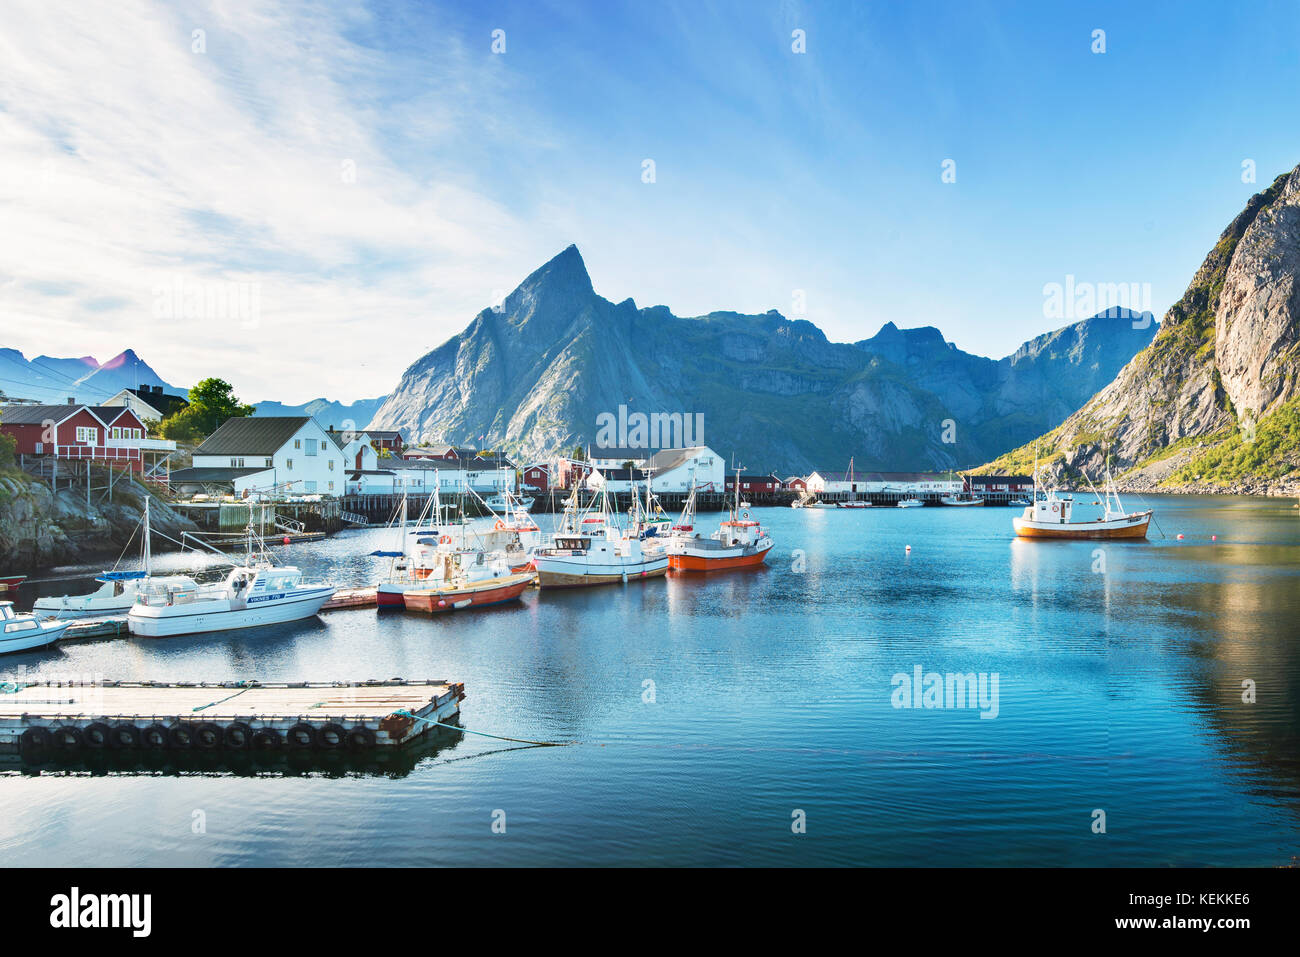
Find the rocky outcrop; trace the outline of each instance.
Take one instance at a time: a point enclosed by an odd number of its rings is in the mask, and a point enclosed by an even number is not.
[[[1054,472],[1070,478],[1085,470],[1096,475],[1108,460],[1132,487],[1284,491],[1295,487],[1298,436],[1293,428],[1300,392],[1297,376],[1300,341],[1300,173],[1300,166],[1255,196],[1224,231],[1196,273],[1183,297],[1168,311],[1153,342],[1122,369],[1116,378],[1054,431],[990,464],[990,468],[1025,467],[1035,450]]]
[[[115,557],[137,531],[147,493],[137,485],[125,483],[115,489],[112,500],[87,505],[84,491],[69,488],[54,493],[48,485],[15,469],[0,470],[0,570],[23,572],[33,569],[103,557]],[[183,531],[197,531],[197,526],[155,497],[151,499],[151,525],[158,532],[177,539]]]
[[[578,249],[572,245],[527,278],[499,307],[482,311],[463,332],[413,363],[370,423],[374,428],[403,429],[412,441],[438,440],[505,449],[525,459],[596,442],[598,416],[625,406],[631,411],[704,414],[704,442],[753,469],[801,470],[843,466],[851,454],[865,468],[950,468],[971,464],[1058,423],[1150,341],[1155,327],[1135,328],[1130,316],[1091,319],[1040,337],[1001,361],[971,355],[946,342],[937,328],[899,329],[889,322],[873,337],[854,344],[830,342],[816,325],[771,311],[757,316],[724,311],[683,319],[662,305],[641,309],[630,298],[616,304],[596,294]]]

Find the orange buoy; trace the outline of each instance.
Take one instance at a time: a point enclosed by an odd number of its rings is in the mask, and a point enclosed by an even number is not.
[[[291,543],[291,538],[287,535],[283,537],[282,542],[285,546]]]

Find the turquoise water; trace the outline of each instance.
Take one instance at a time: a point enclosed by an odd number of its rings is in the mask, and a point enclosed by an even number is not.
[[[10,865],[485,864],[1279,865],[1300,852],[1300,513],[1275,500],[1153,497],[1160,533],[1145,543],[1018,542],[1010,536],[1011,509],[755,510],[778,541],[765,569],[558,593],[530,593],[516,606],[436,618],[355,610],[254,632],[174,639],[85,641],[0,660],[0,670],[157,680],[451,678],[465,682],[464,727],[508,736],[581,742],[564,748],[531,748],[455,733],[387,766],[11,768],[0,774],[0,850]],[[980,718],[981,708],[894,708],[895,675],[934,672],[997,675],[996,717]],[[387,543],[381,531],[364,531],[278,551],[285,559],[349,585],[375,580],[381,561],[360,556]],[[792,832],[796,810],[804,812],[807,833]],[[1246,679],[1254,681],[1255,703],[1241,701]],[[1097,809],[1105,812],[1105,834],[1092,832]]]

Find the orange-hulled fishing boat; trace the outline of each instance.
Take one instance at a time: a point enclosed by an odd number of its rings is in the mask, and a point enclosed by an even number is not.
[[[1036,466],[1034,499],[1021,516],[1012,520],[1017,536],[1027,538],[1078,539],[1145,539],[1153,514],[1152,510],[1129,512],[1123,508],[1108,469],[1105,495],[1092,488],[1098,498],[1089,505],[1078,504],[1070,495],[1058,495],[1055,488],[1042,493],[1038,487],[1038,471]],[[1094,517],[1079,517],[1077,513],[1096,505],[1103,505],[1103,513]]]
[[[401,595],[407,610],[435,613],[491,605],[518,599],[536,577],[532,572],[518,574],[514,573],[472,581],[466,578],[443,580],[435,587],[407,590]]]
[[[669,568],[676,571],[708,571],[760,566],[775,543],[758,522],[750,519],[748,511],[740,508],[739,495],[739,469],[737,474],[735,502],[727,520],[706,539],[694,528],[695,516],[695,489],[694,482],[681,516],[665,539],[665,550],[668,556]]]

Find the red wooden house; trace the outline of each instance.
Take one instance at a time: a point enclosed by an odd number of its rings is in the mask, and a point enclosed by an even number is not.
[[[781,487],[781,481],[774,475],[746,474],[742,473],[739,477],[741,483],[740,488],[742,495],[748,493],[768,493],[778,491]],[[725,489],[727,493],[734,494],[736,487],[736,473],[726,475]]]
[[[4,407],[0,412],[0,433],[12,436],[16,442],[15,453],[26,456],[47,456],[71,461],[74,465],[88,461],[140,472],[144,470],[144,449],[147,433],[146,425],[127,407],[68,405],[18,405]]]

